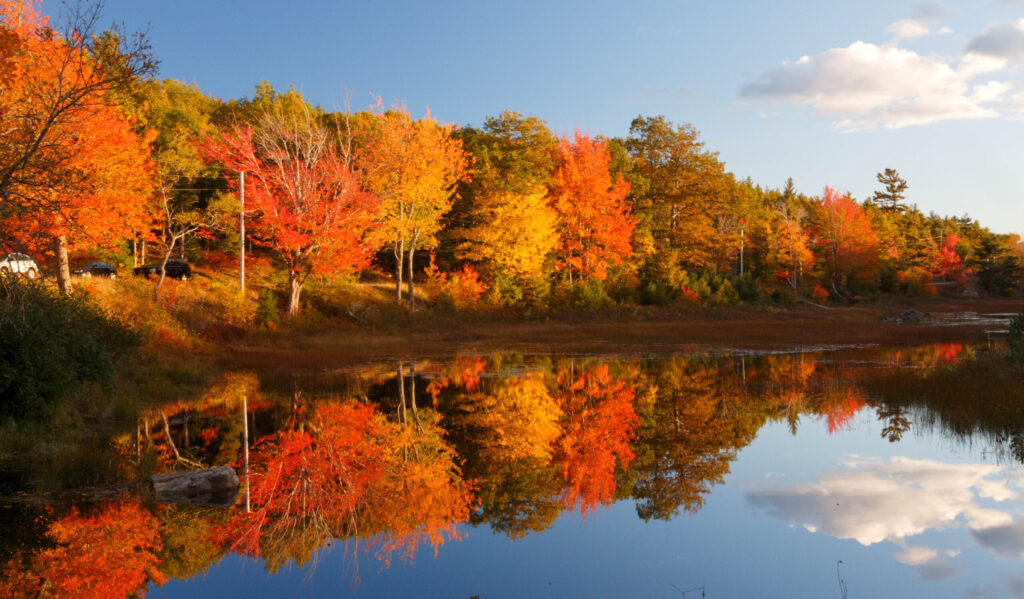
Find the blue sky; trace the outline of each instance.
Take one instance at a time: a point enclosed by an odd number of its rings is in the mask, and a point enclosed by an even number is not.
[[[791,176],[802,193],[817,194],[827,184],[864,199],[879,187],[874,174],[891,166],[909,181],[908,199],[926,212],[972,216],[999,233],[1024,231],[1024,0],[979,0],[939,3],[885,1],[641,0],[634,1],[412,2],[302,0],[288,4],[278,1],[106,0],[105,20],[124,22],[131,30],[148,28],[162,76],[197,83],[204,92],[225,99],[248,95],[264,78],[280,89],[292,85],[324,108],[340,108],[347,89],[354,109],[366,108],[377,94],[388,104],[402,100],[415,115],[429,108],[441,121],[475,125],[507,108],[543,118],[555,132],[570,133],[574,128],[608,136],[626,135],[632,118],[662,114],[676,122],[692,123],[733,174],[776,188]],[[45,0],[43,12],[54,12],[60,4]]]

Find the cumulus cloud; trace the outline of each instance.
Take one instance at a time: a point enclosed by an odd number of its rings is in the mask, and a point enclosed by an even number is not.
[[[977,543],[993,554],[1004,559],[1015,560],[1024,559],[1024,522],[1010,522],[1005,524],[975,529],[971,528],[971,534]]]
[[[951,562],[944,556],[939,555],[938,551],[931,548],[905,546],[902,551],[894,556],[896,560],[907,565],[914,567],[923,579],[933,581],[946,581],[951,580],[966,572],[966,568]]]
[[[898,39],[909,39],[926,36],[930,33],[930,28],[922,22],[912,19],[904,19],[893,23],[886,29]]]
[[[943,464],[935,461],[894,458],[888,463],[855,459],[845,463],[851,469],[822,473],[817,482],[754,489],[746,493],[747,502],[771,515],[812,532],[820,531],[840,539],[852,539],[866,546],[888,540],[902,549],[894,558],[915,568],[922,577],[931,580],[948,580],[963,571],[950,561],[959,551],[907,546],[904,540],[927,531],[966,526],[978,544],[1001,557],[1024,558],[1024,523],[1018,523],[1008,512],[981,506],[979,498],[1000,502],[1021,499],[1020,489],[1009,484],[1001,467],[981,464]]]
[[[806,56],[765,73],[758,80],[741,87],[740,96],[811,107],[818,114],[845,116],[837,125],[847,131],[883,126],[894,129],[952,119],[994,118],[999,113],[986,104],[990,96],[972,94],[971,79],[982,72],[992,72],[1002,65],[996,57],[978,55],[966,60],[962,72],[941,59],[917,54],[913,51],[893,46],[880,46],[864,42],[856,42],[845,48],[831,49],[812,57]]]
[[[1024,63],[1024,18],[1011,22],[996,23],[988,27],[980,34],[969,41],[966,52],[1001,58],[1017,63]]]

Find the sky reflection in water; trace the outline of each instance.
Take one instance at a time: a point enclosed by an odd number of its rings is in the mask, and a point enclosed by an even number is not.
[[[272,379],[238,378],[179,409],[191,415],[192,429],[175,431],[178,443],[207,464],[236,461],[238,425],[229,425],[238,386],[252,385],[252,511],[161,506],[137,508],[162,532],[150,554],[160,560],[159,572],[144,569],[152,597],[294,596],[681,597],[680,591],[702,586],[708,597],[772,596],[819,597],[839,592],[842,578],[851,596],[1016,597],[1024,587],[1018,561],[1024,557],[1024,476],[1017,465],[1022,429],[1004,413],[999,389],[982,407],[961,408],[954,377],[977,376],[956,363],[975,352],[954,344],[909,348],[868,348],[801,354],[732,357],[686,356],[660,360],[478,356],[294,379],[301,393],[284,393]],[[59,575],[46,549],[23,558],[23,575],[30,583]],[[167,457],[157,438],[148,450]],[[72,547],[76,537],[57,538],[49,538]],[[56,524],[75,516],[53,514]],[[7,568],[6,585],[17,577]]]

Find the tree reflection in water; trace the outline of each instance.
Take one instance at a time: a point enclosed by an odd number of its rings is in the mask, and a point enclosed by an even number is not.
[[[165,431],[154,415],[141,421],[137,431],[111,440],[121,473],[155,464],[159,470],[182,466],[175,455],[209,466],[229,463],[241,468],[242,428],[252,430],[247,512],[244,500],[229,510],[180,506],[151,506],[129,499],[66,511],[55,506],[38,510],[45,538],[5,549],[1,596],[130,596],[167,579],[196,576],[229,552],[260,559],[270,573],[288,563],[307,564],[326,545],[338,543],[355,559],[370,553],[386,567],[396,557],[410,561],[424,544],[434,548],[461,537],[460,525],[487,526],[514,539],[547,529],[566,510],[585,515],[621,499],[632,500],[641,519],[670,519],[681,511],[700,511],[712,488],[723,481],[737,455],[767,422],[782,422],[795,434],[802,420],[820,421],[828,433],[840,433],[868,406],[883,425],[881,436],[895,444],[913,428],[934,426],[963,437],[982,431],[1011,456],[1024,456],[1024,420],[1014,415],[1015,388],[961,344],[862,350],[841,358],[829,352],[721,357],[689,355],[663,359],[529,358],[515,355],[463,356],[446,363],[422,362],[373,367],[335,379],[296,378],[292,392],[283,393],[251,374],[234,374],[199,397],[163,408],[169,423]],[[986,385],[984,407],[963,401],[965,389]],[[250,412],[242,413],[241,392],[246,392]]]

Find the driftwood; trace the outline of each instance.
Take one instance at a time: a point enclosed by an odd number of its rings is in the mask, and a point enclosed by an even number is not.
[[[237,498],[239,487],[239,478],[232,467],[221,467],[204,470],[153,475],[151,481],[156,501],[162,503],[196,504],[227,507],[233,505]]]

